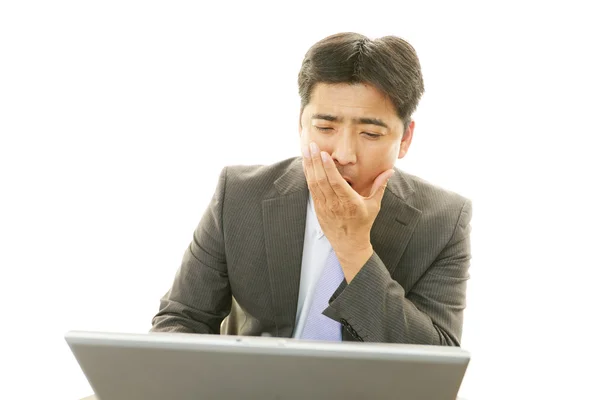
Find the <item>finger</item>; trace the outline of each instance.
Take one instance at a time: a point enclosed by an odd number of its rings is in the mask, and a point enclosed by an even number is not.
[[[317,202],[324,202],[325,200],[324,194],[322,192],[317,183],[315,176],[313,164],[309,149],[307,145],[302,145],[304,171],[309,189],[313,197],[313,200]]]
[[[333,160],[329,154],[325,152],[321,152],[321,156],[325,173],[326,173],[329,184],[334,193],[340,200],[347,199],[352,196],[353,193],[355,193],[351,187],[340,174]]]
[[[393,174],[395,170],[391,169],[383,172],[376,178],[372,187],[371,193],[368,199],[373,199],[379,201],[382,199],[386,187],[389,180]]]
[[[315,180],[324,196],[326,201],[328,200],[331,201],[336,196],[329,182],[328,177],[323,165],[322,155],[321,154],[326,152],[321,152],[316,143],[312,142],[311,141],[310,146],[311,158]]]

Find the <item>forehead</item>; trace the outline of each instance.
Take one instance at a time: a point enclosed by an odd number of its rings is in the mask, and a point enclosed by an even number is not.
[[[380,118],[392,123],[400,121],[392,103],[387,96],[376,88],[370,85],[362,83],[356,84],[334,84],[318,83],[312,90],[310,102],[308,105],[313,111],[324,112],[339,116],[367,117]]]

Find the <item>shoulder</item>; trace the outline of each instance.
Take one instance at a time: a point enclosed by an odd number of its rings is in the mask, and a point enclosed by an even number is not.
[[[265,180],[270,180],[275,179],[287,170],[290,169],[298,158],[292,158],[284,160],[268,165],[232,165],[225,167],[228,181],[229,180],[256,183]]]
[[[226,186],[226,191],[233,195],[243,195],[252,197],[257,196],[261,197],[268,196],[274,189],[274,184],[280,177],[296,174],[301,170],[301,164],[298,157],[280,161],[276,163],[268,165],[231,165],[224,168],[221,174],[221,178],[224,182]]]
[[[435,218],[454,219],[454,223],[462,214],[466,214],[467,219],[470,219],[471,211],[471,200],[453,191],[437,185],[417,176],[401,171],[402,176],[413,190],[411,195],[408,200],[411,205],[421,210],[424,215]]]

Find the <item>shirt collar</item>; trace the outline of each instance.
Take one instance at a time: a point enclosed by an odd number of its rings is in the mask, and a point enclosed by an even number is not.
[[[313,221],[313,225],[315,229],[314,233],[315,232],[317,239],[321,239],[324,235],[315,212],[312,195],[309,191],[309,208],[310,212],[308,217]]]

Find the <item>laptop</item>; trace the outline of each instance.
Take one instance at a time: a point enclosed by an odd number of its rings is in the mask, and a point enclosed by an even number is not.
[[[66,340],[99,400],[124,400],[273,399],[358,399],[455,400],[470,358],[469,353],[457,347],[349,342],[337,343],[266,337],[253,337],[168,333],[133,334],[72,331],[65,335]]]

